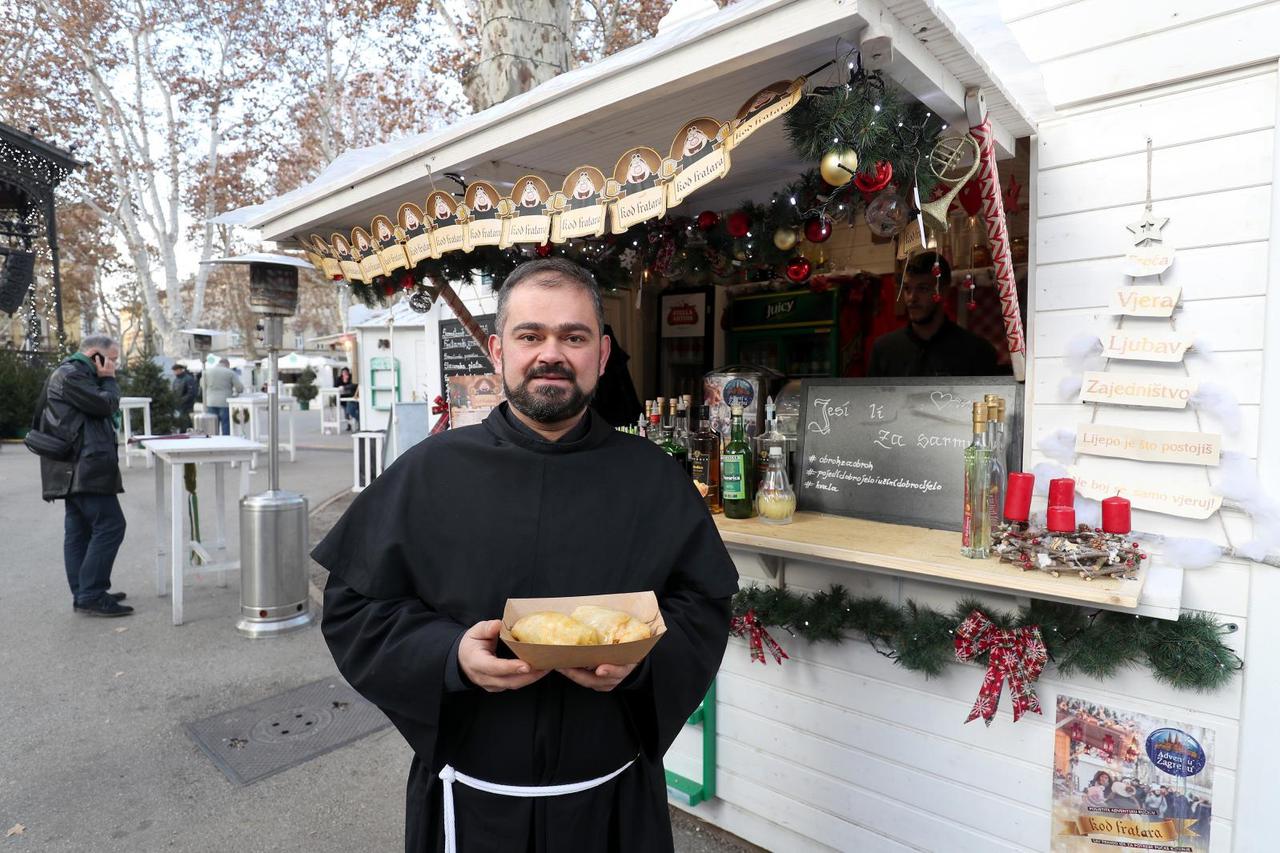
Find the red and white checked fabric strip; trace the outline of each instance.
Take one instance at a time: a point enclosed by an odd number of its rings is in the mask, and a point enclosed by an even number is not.
[[[1015,366],[1015,376],[1021,380],[1019,366],[1025,365],[1025,336],[1020,314],[1016,283],[1011,256],[1007,224],[989,119],[969,130],[980,148],[980,166],[977,177],[981,191],[983,215],[988,235],[1008,349]]]

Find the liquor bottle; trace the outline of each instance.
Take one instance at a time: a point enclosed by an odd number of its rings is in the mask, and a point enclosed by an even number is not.
[[[673,436],[674,440],[684,448],[687,454],[690,448],[689,409],[689,395],[682,395],[676,403],[676,413]]]
[[[990,527],[987,506],[991,469],[991,450],[987,440],[988,407],[985,401],[973,402],[972,422],[973,426],[973,442],[964,450],[964,495],[962,541],[962,554],[966,557],[979,559],[988,557],[990,545]]]
[[[754,510],[753,475],[754,462],[752,450],[745,437],[743,410],[742,404],[734,404],[731,408],[731,434],[721,453],[722,499],[725,517],[739,519],[751,518]]]
[[[987,394],[984,398],[987,405],[988,417],[988,443],[991,449],[991,468],[987,508],[990,528],[993,537],[1003,519],[1003,512],[1007,474],[1004,414],[1005,400],[997,395]]]
[[[713,513],[722,512],[720,467],[721,463],[721,434],[711,427],[709,406],[704,405],[699,408],[697,422],[690,438],[690,471],[694,484],[702,495],[709,510]]]
[[[663,450],[680,464],[682,469],[688,472],[688,449],[676,439],[674,425],[676,418],[677,400],[673,397],[669,402],[669,414],[668,419],[669,423],[663,430],[663,439],[660,445]]]
[[[754,438],[756,465],[756,484],[763,484],[765,476],[769,463],[769,457],[772,447],[781,447],[784,461],[789,466],[787,437],[777,429],[776,407],[772,397],[768,397],[766,404],[766,430]]]
[[[790,484],[788,475],[784,446],[774,445],[769,447],[767,468],[756,498],[758,516],[763,523],[779,525],[791,523],[796,507],[796,495]]]

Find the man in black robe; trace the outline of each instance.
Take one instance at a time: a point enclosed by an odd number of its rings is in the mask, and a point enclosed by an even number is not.
[[[325,594],[323,633],[340,670],[352,685],[384,711],[415,750],[407,790],[406,850],[415,853],[445,849],[444,775],[459,774],[451,789],[458,851],[632,851],[648,853],[672,850],[662,757],[714,678],[725,648],[737,575],[704,504],[680,467],[649,441],[615,431],[587,406],[610,352],[598,289],[588,273],[565,259],[530,261],[513,271],[500,291],[495,334],[488,343],[509,400],[478,424],[428,438],[402,456],[366,489],[312,555],[331,572]],[[646,590],[657,593],[667,631],[640,665],[538,672],[513,658],[497,639],[504,602],[510,597],[573,596]],[[529,797],[485,792],[471,786],[461,775],[499,785],[539,787],[597,781],[615,775],[581,792]]]

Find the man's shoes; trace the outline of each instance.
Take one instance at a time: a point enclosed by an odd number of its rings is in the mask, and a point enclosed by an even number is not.
[[[127,597],[127,593],[123,592],[109,592],[105,595],[114,601],[119,602],[125,600]],[[73,599],[73,610],[77,609]]]
[[[133,614],[135,609],[130,606],[122,605],[110,594],[106,594],[94,603],[79,605],[74,605],[74,612],[91,616],[108,617],[121,617]]]

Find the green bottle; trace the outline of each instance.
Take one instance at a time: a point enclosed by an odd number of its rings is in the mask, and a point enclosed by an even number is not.
[[[744,519],[754,517],[754,457],[750,444],[746,441],[742,406],[736,404],[731,407],[731,436],[721,453],[721,475],[723,510],[727,518]]]

